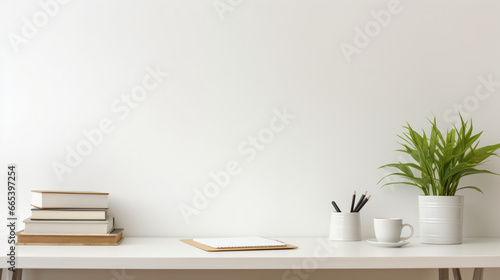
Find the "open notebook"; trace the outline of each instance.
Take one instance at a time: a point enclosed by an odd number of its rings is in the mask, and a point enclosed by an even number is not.
[[[287,245],[287,244],[280,241],[259,237],[232,237],[228,238],[196,238],[192,240],[202,244],[215,248],[219,249],[230,248],[240,248],[263,247],[283,247]]]

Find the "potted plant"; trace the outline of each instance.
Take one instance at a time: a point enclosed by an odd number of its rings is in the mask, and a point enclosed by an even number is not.
[[[410,156],[414,162],[401,162],[384,165],[379,168],[389,167],[396,168],[398,171],[383,177],[379,182],[389,176],[396,176],[401,180],[386,183],[381,187],[396,184],[405,184],[420,188],[425,196],[419,196],[420,239],[422,243],[437,244],[458,244],[462,243],[463,213],[463,196],[454,194],[458,191],[464,189],[472,189],[482,193],[481,189],[476,186],[459,186],[460,181],[463,177],[476,174],[497,174],[487,170],[477,169],[491,156],[496,155],[495,151],[500,148],[500,144],[478,147],[480,137],[482,133],[474,134],[472,121],[465,122],[460,115],[461,123],[459,129],[455,126],[444,135],[437,127],[435,117],[431,124],[430,136],[423,131],[421,135],[408,124],[404,127],[407,131],[398,136],[402,141],[403,149],[397,150]]]

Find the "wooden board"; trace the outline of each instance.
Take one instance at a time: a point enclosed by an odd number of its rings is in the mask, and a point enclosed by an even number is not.
[[[48,210],[55,209],[53,210],[60,209],[93,209],[108,209],[110,208],[96,207],[98,208],[81,207],[42,207],[31,204],[30,205],[32,206],[42,210]]]
[[[124,238],[122,237],[118,242],[114,243],[16,243],[16,245],[21,245],[30,246],[28,245],[35,246],[117,246],[122,242]]]
[[[122,237],[118,242],[114,243],[17,243],[16,241],[16,245],[21,245],[30,246],[28,245],[35,246],[117,246],[123,241],[124,237]]]
[[[42,207],[31,204],[30,205],[32,206],[39,209],[44,210],[48,210],[55,209],[53,210],[60,209],[110,209],[108,208],[104,208],[100,207],[96,208],[82,207]]]
[[[38,190],[31,190],[31,192],[43,193],[47,193],[64,194],[79,194],[96,195],[109,195],[109,193],[96,192],[90,191],[56,191]]]
[[[55,235],[33,234],[25,234],[21,231],[16,233],[17,237],[17,241],[16,245],[61,245],[84,246],[117,246],[122,242],[123,238],[123,229],[116,229],[109,234],[101,235]]]
[[[197,242],[192,239],[180,239],[180,241],[200,249],[210,252],[231,251],[240,251],[261,250],[276,250],[289,249],[293,249],[298,248],[298,246],[287,244],[285,245],[287,246],[267,247],[253,247],[231,248],[214,248],[204,244]]]

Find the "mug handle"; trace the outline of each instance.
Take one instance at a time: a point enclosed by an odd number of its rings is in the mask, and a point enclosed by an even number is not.
[[[412,237],[414,233],[414,228],[409,224],[403,224],[402,227],[403,229],[406,225],[411,231],[412,232],[408,235],[410,236],[402,237],[399,239],[401,240],[406,240]]]

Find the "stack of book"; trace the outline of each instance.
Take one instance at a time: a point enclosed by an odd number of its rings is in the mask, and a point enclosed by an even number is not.
[[[25,225],[25,229],[17,233],[17,245],[38,245],[42,244],[55,245],[118,245],[123,239],[123,229],[114,229],[114,217],[108,215],[108,197],[109,193],[91,192],[47,191],[32,190],[32,214],[30,218],[24,220]]]

